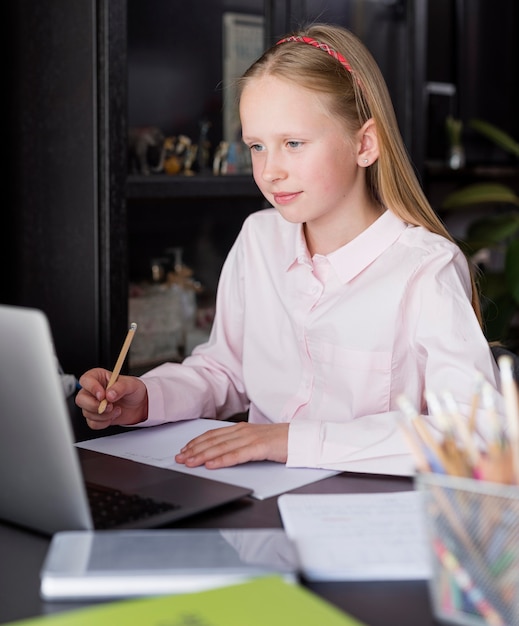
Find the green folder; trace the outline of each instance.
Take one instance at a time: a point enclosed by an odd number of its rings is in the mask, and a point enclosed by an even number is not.
[[[288,582],[277,576],[268,576],[236,585],[195,593],[118,601],[70,611],[13,622],[12,625],[20,626],[41,624],[45,626],[109,626],[120,624],[127,626],[312,626],[320,625],[333,626],[365,626],[315,594],[299,585]]]

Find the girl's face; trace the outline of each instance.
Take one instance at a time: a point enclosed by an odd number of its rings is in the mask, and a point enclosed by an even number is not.
[[[361,162],[362,140],[347,135],[344,123],[331,117],[326,106],[326,96],[273,76],[265,75],[250,80],[243,89],[240,106],[243,140],[251,152],[254,179],[264,196],[289,222],[306,224],[306,228],[323,228],[330,232],[338,227],[344,229],[344,222],[359,222],[370,209]]]

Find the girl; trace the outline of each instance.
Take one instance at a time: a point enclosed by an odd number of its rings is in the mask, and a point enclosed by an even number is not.
[[[477,294],[467,261],[431,208],[416,179],[401,138],[388,92],[378,67],[363,44],[347,30],[335,26],[314,25],[279,41],[248,69],[239,83],[243,140],[251,151],[254,180],[272,207],[247,217],[220,276],[215,319],[210,339],[181,364],[165,363],[139,378],[123,376],[106,392],[111,372],[97,367],[83,375],[76,401],[91,428],[98,429],[111,425],[151,425],[203,416],[224,419],[248,409],[248,422],[213,430],[187,443],[176,456],[177,463],[213,468],[266,459],[297,466],[346,469],[352,461],[377,458],[383,462],[407,457],[408,449],[398,430],[398,396],[404,393],[420,412],[427,413],[424,390],[452,391],[462,410],[468,410],[478,369],[496,389],[498,370],[481,328]],[[109,407],[99,416],[98,405],[106,397]]]

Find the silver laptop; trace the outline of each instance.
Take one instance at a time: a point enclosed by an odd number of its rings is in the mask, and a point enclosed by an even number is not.
[[[237,500],[251,494],[252,490],[172,470],[160,468],[96,452],[81,449],[75,446],[72,425],[62,384],[59,375],[49,323],[43,311],[31,308],[0,305],[0,519],[46,534],[67,530],[122,528],[149,528],[163,526],[178,520]]]

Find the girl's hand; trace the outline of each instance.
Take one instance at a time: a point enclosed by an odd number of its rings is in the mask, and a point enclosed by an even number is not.
[[[176,461],[189,467],[195,467],[203,465],[210,469],[233,466],[251,461],[268,460],[285,463],[288,455],[288,424],[252,424],[244,422],[231,426],[210,430],[187,443],[175,457]]]
[[[147,419],[148,402],[146,385],[138,378],[133,376],[120,376],[114,384],[107,390],[106,388],[110,379],[111,372],[102,368],[94,368],[83,374],[79,380],[81,387],[75,399],[76,405],[80,408],[90,428],[96,430],[102,429],[112,425],[134,425]],[[100,403],[105,397],[108,403],[103,413],[98,413]]]

